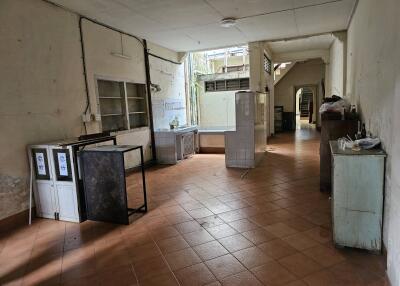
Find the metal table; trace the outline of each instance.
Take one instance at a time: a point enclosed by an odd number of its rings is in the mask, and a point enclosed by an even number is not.
[[[147,202],[143,150],[142,146],[126,145],[104,145],[80,151],[83,182],[85,191],[86,201],[87,217],[89,220],[109,222],[123,224],[129,224],[129,216],[138,212],[147,212]],[[144,203],[140,206],[136,208],[128,208],[126,188],[126,175],[125,170],[124,153],[139,149],[140,153]]]

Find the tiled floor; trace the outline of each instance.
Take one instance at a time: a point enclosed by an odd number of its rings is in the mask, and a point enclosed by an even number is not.
[[[267,154],[260,167],[251,171],[225,169],[223,155],[198,155],[175,166],[153,168],[147,172],[150,210],[145,216],[136,218],[129,226],[121,226],[91,222],[76,224],[37,219],[33,225],[3,236],[0,242],[0,273],[2,285],[190,285],[249,285],[387,285],[384,258],[360,251],[335,249],[332,244],[329,199],[327,195],[319,193],[319,147],[318,134],[311,130],[303,130],[294,136],[290,134],[277,135],[270,143]],[[136,178],[134,174],[129,179],[130,203],[135,202],[138,197]]]

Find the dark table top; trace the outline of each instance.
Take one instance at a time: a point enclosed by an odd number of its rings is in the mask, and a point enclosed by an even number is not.
[[[122,153],[133,150],[141,148],[143,146],[137,145],[104,145],[100,146],[92,147],[82,150],[81,152],[118,152]]]

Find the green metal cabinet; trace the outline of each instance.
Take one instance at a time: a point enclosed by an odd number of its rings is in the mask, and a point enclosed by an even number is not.
[[[330,146],[332,154],[332,180],[333,184],[332,201],[333,229],[333,237],[335,245],[345,247],[351,247],[381,252],[382,236],[383,195],[384,189],[384,173],[386,152],[377,149],[371,150],[353,151],[349,149],[341,150],[338,146],[337,141],[330,141]]]

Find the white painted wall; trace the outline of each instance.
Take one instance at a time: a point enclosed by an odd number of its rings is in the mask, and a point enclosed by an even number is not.
[[[152,83],[160,85],[161,91],[152,91],[153,114],[154,128],[157,129],[170,129],[169,123],[177,116],[179,120],[179,124],[183,125],[187,124],[186,111],[185,80],[185,72],[183,63],[179,65],[172,63],[150,56],[149,60],[150,64],[150,75]],[[174,52],[162,47],[149,43],[148,45],[150,52],[159,55],[164,55],[176,62],[181,62],[182,58],[180,54]]]
[[[266,86],[268,86],[269,91],[266,96],[267,100],[269,101],[269,105],[266,106],[270,109],[266,111],[267,117],[269,118],[267,124],[267,137],[274,133],[274,84],[273,73],[269,74],[264,70],[264,53],[268,56],[271,61],[272,68],[274,64],[273,61],[272,54],[265,42],[250,42],[249,45],[249,51],[250,73],[250,90],[256,92],[260,92],[265,93]]]
[[[322,94],[321,80],[325,77],[325,66],[324,62],[320,59],[316,59],[314,60],[310,60],[303,63],[299,62],[295,64],[293,68],[275,85],[275,106],[284,106],[284,112],[294,112],[294,91],[296,86],[309,85],[318,85],[318,99],[315,110],[314,114],[317,114],[320,105]],[[318,120],[318,116],[316,119]]]
[[[223,130],[235,128],[236,123],[235,110],[235,91],[220,91],[218,92],[207,92],[201,93],[199,98],[200,108],[200,124],[203,129],[219,129]],[[202,84],[205,82],[199,82]]]
[[[86,99],[79,31],[79,16],[40,0],[1,0],[0,5],[0,60],[1,64],[0,75],[0,147],[2,151],[0,155],[0,219],[27,209],[28,169],[26,146],[30,144],[55,140],[77,136],[84,133],[84,127],[80,119],[86,105]],[[94,81],[96,76],[103,76],[145,83],[144,62],[143,50],[138,42],[130,37],[122,36],[125,53],[132,56],[132,60],[121,59],[110,55],[112,51],[120,52],[121,44],[120,34],[84,21],[83,25],[91,106],[93,113],[98,109]],[[150,137],[148,127],[134,132],[123,132],[118,134],[118,142],[124,144],[142,144],[149,147]],[[151,50],[163,53],[159,55],[176,60],[180,58],[180,54],[149,44]],[[161,62],[152,59],[152,74],[156,75],[158,70],[163,70]],[[99,132],[99,123],[94,122],[88,125],[89,132]],[[183,74],[177,70],[172,69],[175,79]],[[175,91],[170,94],[165,92],[164,97],[176,97]],[[149,148],[147,148],[146,159],[150,158]],[[130,164],[134,165],[133,159]]]
[[[325,83],[326,89],[326,96],[339,95],[337,96],[343,97],[345,94],[346,67],[347,38],[347,32],[343,32],[339,33],[334,33],[334,40],[329,50],[329,62],[327,65],[327,69],[328,69],[326,77],[327,79]]]
[[[84,111],[85,103],[85,91],[79,41],[78,16],[37,0],[29,1],[1,0],[0,5],[0,118],[1,122],[0,127],[0,207],[0,219],[22,211],[28,207],[28,168],[26,146],[29,144],[69,137],[79,135],[84,131],[80,116]]]
[[[372,0],[364,0],[359,2],[348,31],[347,42],[347,69],[346,96],[352,103],[357,105],[366,124],[367,130],[381,139],[383,147],[388,154],[386,165],[384,227],[384,243],[388,251],[388,273],[393,286],[400,285],[400,180],[399,175],[400,169],[399,134],[400,120],[399,115],[400,105],[399,96],[400,92],[399,47],[400,27],[398,17],[400,10],[400,3],[395,0],[376,1]]]
[[[100,113],[99,104],[97,97],[96,82],[97,78],[101,78],[131,81],[137,83],[146,84],[144,56],[142,43],[132,37],[124,35],[84,19],[82,25],[86,62],[86,66],[91,107],[91,113]],[[151,151],[150,128],[144,127],[129,131],[117,132],[117,144],[125,144],[140,145],[144,146],[144,155],[146,160],[151,160]],[[127,156],[127,167],[133,167],[138,164],[140,156],[137,152],[130,152]],[[101,123],[93,121],[92,123],[88,124],[89,132],[101,132]],[[122,49],[126,55],[132,58],[127,59],[114,56],[110,53],[122,53]]]

